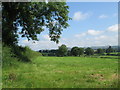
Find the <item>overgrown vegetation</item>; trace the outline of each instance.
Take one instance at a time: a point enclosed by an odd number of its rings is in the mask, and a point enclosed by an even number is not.
[[[28,47],[15,46],[11,46],[3,45],[2,50],[2,59],[3,67],[8,66],[12,66],[19,65],[17,64],[21,61],[26,62],[30,61],[29,62],[36,58],[36,57],[41,56],[42,56],[41,53],[36,52],[32,50]]]

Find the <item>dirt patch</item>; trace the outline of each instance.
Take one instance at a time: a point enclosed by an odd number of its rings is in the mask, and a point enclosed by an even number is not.
[[[114,74],[112,75],[111,76],[112,81],[113,80],[118,79],[118,74]]]
[[[16,74],[12,73],[10,73],[8,77],[8,79],[12,81],[16,79]]]
[[[91,74],[90,77],[96,79],[101,80],[99,81],[103,81],[107,80],[103,74]],[[113,80],[111,81],[116,80],[118,79],[118,74],[112,74],[112,76],[111,74],[109,78],[111,79],[109,79],[110,81]]]

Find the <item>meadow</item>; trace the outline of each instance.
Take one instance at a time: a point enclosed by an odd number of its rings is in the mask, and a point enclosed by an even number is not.
[[[5,88],[116,88],[118,83],[118,59],[113,58],[87,57],[48,57],[38,56],[31,61],[33,62],[29,62],[25,63],[16,61],[13,63],[15,64],[10,67],[4,67],[3,69],[3,73],[2,83],[3,81],[2,87]]]
[[[5,2],[0,4],[1,5],[0,12],[2,12],[2,18],[0,18],[0,24],[2,27],[0,42],[0,60],[0,72],[0,77],[2,80],[2,82],[0,78],[0,88],[17,88],[78,88],[118,88],[118,61],[120,54],[120,49],[118,43],[118,35],[117,33],[118,29],[118,25],[116,21],[118,17],[116,10],[118,7],[118,3],[99,3],[101,4],[95,3],[82,3],[80,2],[70,3],[62,0],[53,2],[49,0],[45,0],[45,2],[33,2],[30,0],[27,4],[27,2],[23,3],[17,2],[11,0],[11,2]]]

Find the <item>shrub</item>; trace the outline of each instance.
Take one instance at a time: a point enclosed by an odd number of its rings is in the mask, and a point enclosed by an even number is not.
[[[13,45],[12,50],[16,55],[19,59],[20,61],[24,61],[27,62],[32,61],[32,59],[38,56],[42,56],[42,54],[38,52],[31,50],[28,46],[24,47],[20,46],[14,46]]]
[[[16,64],[20,62],[17,61],[22,61],[26,62],[34,60],[32,59],[35,58],[39,56],[42,56],[42,54],[38,52],[32,50],[28,47],[23,47],[15,45],[16,46],[9,46],[3,45],[2,50],[3,51],[2,54],[3,52],[2,56],[2,60],[3,66],[8,65],[6,66],[10,65],[9,66],[13,65],[14,67],[14,64],[18,65]]]
[[[33,59],[39,56],[42,56],[42,54],[38,52],[32,50],[27,46],[23,48],[26,50],[23,52],[22,51],[22,55],[27,57],[28,59],[32,61],[32,59]]]
[[[18,59],[19,60],[16,56],[12,51],[10,47],[6,46],[3,46],[2,49],[2,65],[3,67],[10,66],[16,66],[17,64]]]

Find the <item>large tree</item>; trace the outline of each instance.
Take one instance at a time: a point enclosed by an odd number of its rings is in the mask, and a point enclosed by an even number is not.
[[[93,55],[94,54],[94,50],[91,48],[89,47],[85,49],[85,54],[88,55]]]
[[[77,47],[73,47],[71,50],[71,55],[76,56],[80,55],[79,54],[79,48]]]
[[[37,37],[37,35],[41,33],[44,29],[43,27],[47,28],[49,31],[49,35],[51,39],[51,41],[56,41],[54,42],[58,43],[61,33],[62,30],[63,32],[63,29],[68,27],[69,26],[68,23],[67,23],[70,18],[68,16],[69,10],[68,12],[69,7],[67,6],[65,2],[47,2],[49,3],[41,2],[3,2],[2,5],[2,26],[3,24],[2,31],[2,38],[4,43],[8,45],[12,45],[17,43],[19,35],[20,36],[29,38],[27,39],[30,40],[38,40]],[[18,29],[18,27],[21,27],[21,29]]]
[[[66,56],[67,54],[67,49],[66,44],[65,46],[64,44],[60,46],[58,50],[58,56]]]
[[[77,47],[73,47],[71,50],[71,55],[75,56],[79,56],[83,54],[84,54],[84,49],[82,48]]]
[[[78,48],[79,54],[79,56],[84,54],[84,48]]]

